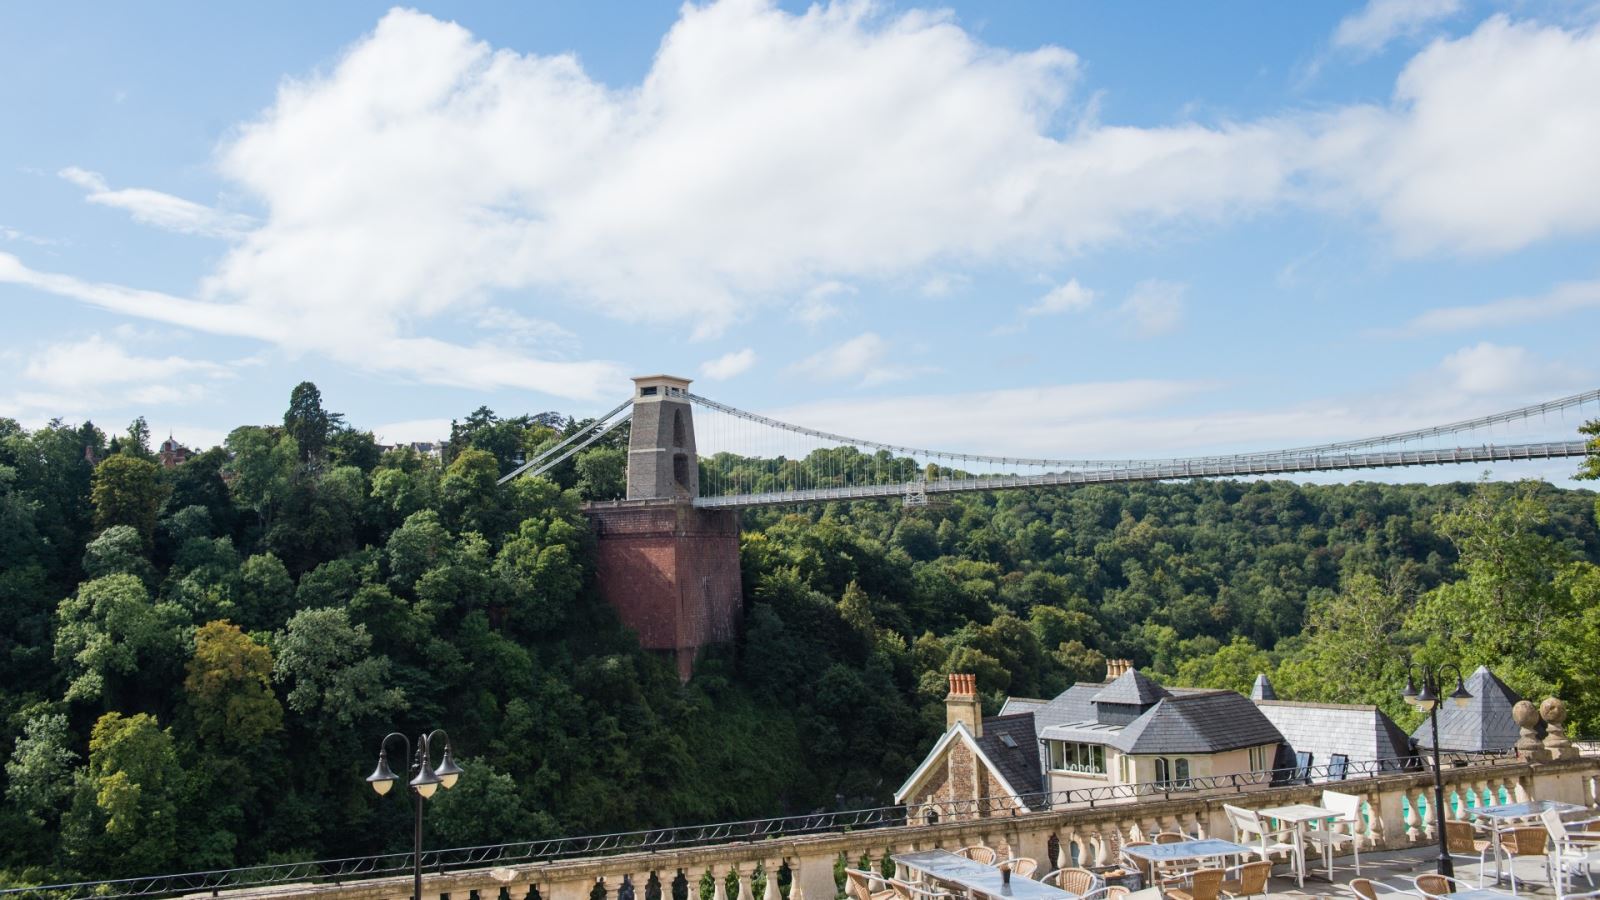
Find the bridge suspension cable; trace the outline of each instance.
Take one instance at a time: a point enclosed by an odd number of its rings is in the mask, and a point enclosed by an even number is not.
[[[619,425],[631,419],[632,409],[631,397],[608,412],[500,478],[496,484],[502,485],[525,474],[535,476],[542,474],[589,446]]]

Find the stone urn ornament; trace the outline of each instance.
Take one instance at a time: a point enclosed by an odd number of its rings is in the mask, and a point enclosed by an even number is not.
[[[1538,735],[1538,730],[1541,720],[1539,708],[1527,700],[1520,700],[1512,707],[1512,716],[1520,729],[1520,736],[1515,745],[1518,757],[1526,761],[1535,762],[1548,761],[1552,756],[1543,746]]]
[[[1548,697],[1539,705],[1539,712],[1546,724],[1546,736],[1543,745],[1553,758],[1561,759],[1576,758],[1579,754],[1566,734],[1565,723],[1568,717],[1567,704],[1557,697]]]

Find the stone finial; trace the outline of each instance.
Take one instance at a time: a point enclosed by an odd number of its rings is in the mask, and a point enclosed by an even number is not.
[[[1512,707],[1512,716],[1520,729],[1520,736],[1515,745],[1515,749],[1520,760],[1530,762],[1544,762],[1550,759],[1551,755],[1541,744],[1538,734],[1538,729],[1541,720],[1538,708],[1531,701],[1521,700]]]
[[[1568,715],[1566,703],[1555,697],[1548,697],[1539,705],[1539,712],[1546,724],[1546,735],[1543,746],[1554,757],[1560,759],[1578,757],[1578,752],[1572,745],[1566,734],[1565,725]]]

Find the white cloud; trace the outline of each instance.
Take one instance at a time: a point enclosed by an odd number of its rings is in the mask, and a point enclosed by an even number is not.
[[[1075,278],[1063,284],[1058,285],[1043,296],[1039,301],[1023,310],[1023,314],[1029,316],[1050,315],[1085,310],[1094,303],[1095,292],[1082,286]]]
[[[232,373],[225,365],[175,356],[149,357],[130,354],[124,347],[97,334],[84,340],[54,344],[33,355],[22,373],[30,380],[54,389],[74,391],[92,390],[107,385],[171,386],[175,384],[197,383],[206,379],[232,377]]]
[[[856,294],[858,289],[850,285],[836,281],[828,281],[808,289],[793,308],[792,313],[795,318],[807,325],[814,327],[826,320],[840,316],[843,311],[835,299]]]
[[[969,284],[971,279],[959,273],[945,272],[938,272],[926,278],[921,284],[918,289],[923,296],[932,297],[945,297]]]
[[[451,432],[451,420],[446,418],[429,418],[385,423],[371,428],[375,438],[379,443],[392,444],[419,442],[439,442],[448,440]]]
[[[1482,304],[1438,308],[1422,313],[1400,328],[1378,332],[1392,336],[1398,336],[1506,326],[1556,317],[1585,310],[1600,309],[1600,280],[1565,283],[1540,296],[1507,298]]]
[[[180,233],[217,237],[234,237],[243,234],[254,222],[249,216],[222,211],[162,192],[140,188],[111,189],[101,174],[76,167],[67,167],[58,172],[59,176],[89,192],[86,198],[89,202],[126,211],[137,222]]]
[[[1186,308],[1187,284],[1151,279],[1137,283],[1126,300],[1118,307],[1118,312],[1131,321],[1136,332],[1142,336],[1151,337],[1169,333],[1177,329],[1182,323]]]
[[[847,381],[858,380],[861,386],[873,386],[903,379],[931,371],[927,367],[899,365],[890,360],[891,345],[876,333],[867,332],[817,353],[792,367],[794,371],[825,381]]]
[[[757,355],[753,349],[747,348],[731,352],[702,364],[700,368],[701,377],[712,380],[725,380],[733,378],[750,370],[756,361]]]
[[[1435,42],[1408,63],[1397,80],[1394,102],[1388,107],[1352,106],[1323,120],[1309,163],[1313,179],[1324,181],[1320,201],[1338,207],[1373,210],[1405,254],[1440,250],[1476,253],[1508,252],[1546,238],[1592,231],[1600,222],[1600,50],[1600,29],[1569,30],[1494,16],[1459,40]]]
[[[1364,8],[1340,21],[1333,37],[1333,46],[1366,54],[1375,52],[1396,38],[1416,35],[1428,26],[1457,13],[1461,8],[1461,0],[1370,0]]]
[[[1534,392],[1565,393],[1585,384],[1588,373],[1570,366],[1541,359],[1522,347],[1497,345],[1489,342],[1481,342],[1451,353],[1441,363],[1440,370],[1455,389],[1470,395],[1504,396]]]

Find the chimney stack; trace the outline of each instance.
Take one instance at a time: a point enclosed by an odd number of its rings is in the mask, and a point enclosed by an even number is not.
[[[1109,659],[1106,661],[1107,671],[1105,679],[1108,683],[1125,674],[1133,668],[1130,659]]]
[[[982,737],[982,710],[976,687],[976,679],[974,674],[951,673],[949,677],[950,691],[945,700],[947,711],[947,731],[959,722],[965,725],[975,738]]]

